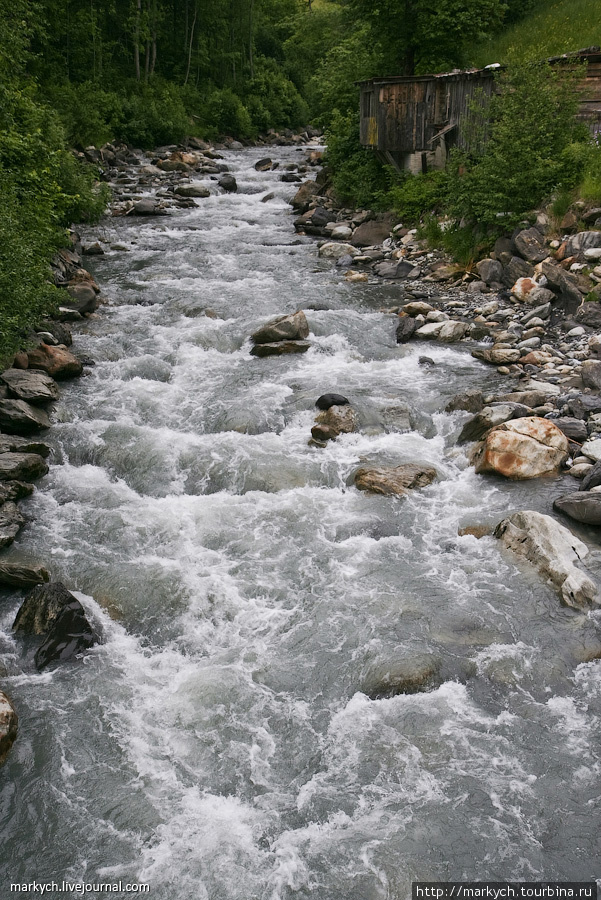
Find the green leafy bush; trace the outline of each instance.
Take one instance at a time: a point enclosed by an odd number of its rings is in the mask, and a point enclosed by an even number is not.
[[[151,83],[145,85],[132,82],[126,86],[126,93],[123,99],[123,117],[117,137],[135,146],[147,149],[168,143],[179,142],[191,131],[191,123],[184,102],[181,89],[176,85],[155,78]]]
[[[206,132],[213,136],[222,135],[227,135],[239,138],[250,138],[253,132],[253,127],[250,115],[239,96],[228,88],[213,90],[200,113],[200,121]]]
[[[363,149],[359,143],[359,123],[358,112],[343,115],[335,109],[330,127],[326,133],[327,148],[326,161],[333,174],[333,183],[336,195],[344,203],[361,207],[390,208],[390,199],[388,193],[393,176],[390,171],[382,166],[373,152]]]
[[[292,82],[281,70],[274,60],[258,59],[254,77],[248,84],[248,91],[244,99],[251,116],[253,125],[259,129],[294,127],[306,125],[309,119],[309,107]]]
[[[390,198],[394,210],[404,222],[418,222],[424,215],[442,211],[448,198],[448,177],[446,171],[433,171],[428,173],[415,176],[409,174],[403,177],[400,183],[393,186],[390,191]]]

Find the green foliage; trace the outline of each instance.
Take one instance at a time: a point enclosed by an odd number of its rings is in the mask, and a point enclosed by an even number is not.
[[[45,90],[46,97],[59,114],[64,126],[68,143],[74,147],[84,148],[90,145],[102,146],[120,133],[125,118],[123,97],[116,92],[104,90],[98,84],[88,81],[77,84],[65,80],[59,84],[48,85]]]
[[[276,128],[295,127],[305,125],[309,118],[309,108],[293,83],[278,67],[274,60],[262,58],[257,61],[254,78],[249,82],[248,92],[245,96],[245,104],[250,113],[253,125],[260,130],[265,130],[271,127]]]
[[[491,99],[489,139],[480,155],[472,159],[460,151],[454,154],[449,171],[451,200],[449,210],[457,219],[466,218],[480,225],[509,227],[518,221],[521,215],[535,206],[566,178],[566,165],[563,153],[574,135],[577,96],[573,88],[574,76],[565,71],[538,64],[524,65],[513,68],[500,76],[498,94]]]
[[[448,195],[448,174],[444,171],[433,171],[428,173],[415,176],[409,174],[391,188],[389,196],[394,210],[404,222],[418,222],[427,214],[431,215],[437,212],[441,212],[446,203]]]
[[[119,127],[118,137],[128,143],[147,149],[164,144],[181,141],[192,129],[183,99],[181,89],[176,85],[157,79],[147,85],[139,85],[129,84],[129,89],[123,99],[123,119]]]
[[[333,170],[333,183],[336,195],[342,202],[361,207],[363,206],[375,208],[388,206],[388,191],[391,181],[391,176],[388,170],[384,169],[372,152],[365,150],[359,145],[358,134],[359,125],[358,113],[351,113],[346,116],[335,110],[330,128],[326,133],[327,147],[326,163]]]
[[[214,136],[219,135],[227,135],[244,138],[249,138],[254,130],[249,112],[240,99],[230,88],[220,90],[215,90],[210,96],[201,113],[201,122],[204,126],[206,131]]]
[[[325,56],[307,87],[309,100],[312,106],[317,123],[336,132],[331,120],[336,110],[345,115],[355,114],[359,104],[359,89],[353,82],[371,77],[377,73],[381,63],[380,59],[374,52],[370,39],[370,33],[367,25],[356,28]]]

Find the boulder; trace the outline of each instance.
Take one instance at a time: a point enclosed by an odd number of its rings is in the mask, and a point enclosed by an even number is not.
[[[160,206],[156,200],[151,198],[145,198],[134,203],[130,213],[135,216],[164,216],[168,215],[168,211]],[[172,163],[170,160],[163,163],[159,163],[159,167],[162,168],[167,165],[174,167],[173,171],[182,168],[185,172],[189,168],[182,163]]]
[[[559,294],[559,298],[564,311],[571,315],[575,314],[583,299],[574,277],[555,263],[547,262],[541,264],[542,273],[547,279],[548,283]]]
[[[485,284],[489,285],[492,283],[501,283],[503,274],[503,268],[501,263],[497,260],[486,258],[477,263],[476,268],[481,279]]]
[[[584,394],[580,394],[579,396],[571,398],[568,402],[567,406],[569,411],[573,417],[585,420],[591,413],[596,413],[601,412],[601,398]]]
[[[207,186],[199,183],[194,183],[187,185],[180,185],[175,188],[174,193],[178,196],[186,198],[206,198],[210,196],[210,191]]]
[[[534,511],[526,510],[514,514],[500,522],[493,533],[497,538],[501,539],[506,547],[531,562],[542,576],[549,579],[557,587],[564,604],[581,610],[599,602],[598,592],[595,584],[588,575],[576,566],[588,553],[588,548],[568,530],[549,516]]]
[[[484,441],[476,446],[472,458],[477,473],[495,472],[513,480],[524,480],[558,472],[561,466],[567,460],[569,447],[567,437],[550,420],[534,417],[524,417],[506,422],[489,431]]]
[[[36,454],[43,457],[47,457],[51,451],[51,447],[35,438],[10,435],[0,434],[0,454],[14,453],[31,454]]]
[[[306,352],[311,346],[310,342],[306,341],[297,341],[290,340],[271,343],[256,344],[250,351],[251,355],[261,358],[291,354],[297,354]]]
[[[331,241],[323,244],[319,249],[318,253],[320,257],[328,259],[338,259],[345,256],[356,256],[359,252],[355,247],[348,243]]]
[[[521,231],[513,237],[513,247],[516,253],[525,259],[533,263],[541,262],[549,256],[549,250],[546,245],[542,233],[536,228],[532,227]]]
[[[441,662],[436,656],[425,654],[392,662],[386,665],[377,667],[367,677],[362,687],[363,692],[373,700],[383,699],[402,694],[412,694],[431,690],[439,686],[441,680],[439,674]]]
[[[540,307],[545,308],[555,297],[554,292],[545,287],[535,286],[528,294],[528,304],[538,307],[532,311],[532,316],[533,318],[535,313],[540,314]]]
[[[65,348],[59,346],[55,347],[43,344],[37,348],[28,352],[29,369],[41,369],[56,380],[64,380],[80,376],[83,370],[83,363]]]
[[[320,396],[317,400],[315,404],[321,411],[326,411],[333,406],[342,406],[347,405],[351,402],[345,397],[335,393],[328,393]]]
[[[352,238],[352,244],[357,247],[362,247],[378,245],[390,237],[393,222],[389,218],[381,221],[372,220],[364,222],[357,227]]]
[[[347,404],[343,405],[334,405],[323,411],[318,414],[315,419],[316,424],[312,430],[312,435],[314,439],[321,440],[330,440],[335,438],[344,433],[351,433],[355,431],[357,426],[356,414],[350,405]]]
[[[480,440],[490,429],[519,416],[529,414],[525,407],[519,407],[519,404],[506,403],[493,406],[486,406],[479,412],[465,423],[459,435],[458,442],[461,443]]]
[[[311,200],[320,192],[320,188],[315,181],[307,181],[301,185],[295,195],[290,202],[293,208],[300,212],[305,212],[309,207]]]
[[[16,587],[29,587],[37,584],[41,584],[50,580],[50,575],[47,569],[38,564],[0,563],[0,584]]]
[[[597,461],[592,466],[592,467],[584,476],[579,487],[579,491],[591,491],[596,487],[601,486],[601,461]]]
[[[33,491],[33,485],[25,482],[15,481],[11,482],[0,482],[0,503],[4,503],[8,501],[15,501],[30,495]]]
[[[416,317],[420,315],[425,315],[434,310],[434,307],[425,301],[417,300],[415,301],[411,301],[403,305],[402,312],[412,317]]]
[[[404,279],[416,271],[419,275],[419,270],[412,263],[405,260],[398,261],[396,260],[384,260],[376,263],[373,267],[374,273],[380,277],[394,279]]]
[[[46,412],[21,400],[2,400],[0,404],[0,426],[6,434],[28,435],[42,429],[48,429],[51,424]]]
[[[398,344],[407,343],[411,338],[418,327],[417,321],[409,316],[403,316],[399,318],[399,323],[396,329],[396,341]]]
[[[556,498],[553,503],[553,508],[558,511],[564,513],[574,520],[584,524],[596,526],[601,526],[601,494],[591,490],[583,490]]]
[[[17,735],[18,723],[18,717],[8,697],[2,692],[0,692],[0,766],[4,763],[8,753]]]
[[[0,548],[8,546],[12,544],[19,531],[24,525],[26,520],[19,511],[15,503],[10,501],[3,503],[0,507]]]
[[[267,157],[261,159],[256,162],[254,167],[256,171],[262,172],[270,170],[272,166],[273,162],[271,158]]]
[[[282,316],[268,323],[260,328],[252,334],[252,339],[255,344],[265,344],[283,341],[305,340],[309,334],[309,326],[304,312],[301,310],[292,315]]]
[[[90,284],[84,283],[76,283],[68,285],[67,290],[70,299],[66,303],[69,309],[76,311],[81,315],[94,312],[98,307],[99,303],[96,291]]]
[[[81,603],[73,596],[71,601],[65,604],[50,628],[45,639],[37,651],[34,658],[36,668],[41,671],[52,662],[64,661],[89,648],[97,642],[98,638],[87,618]]]
[[[347,241],[351,238],[352,234],[352,230],[349,226],[342,224],[338,225],[330,231],[330,235],[333,240],[338,240]]]
[[[38,370],[32,370],[8,369],[3,372],[0,378],[8,387],[9,396],[35,404],[41,404],[57,400],[59,396],[58,386],[50,376]]]
[[[601,460],[601,438],[600,438],[594,436],[583,444],[581,450],[582,454],[596,462]]]
[[[506,287],[511,288],[519,278],[532,278],[534,275],[534,267],[528,262],[517,256],[513,256],[507,265],[503,266],[503,276],[501,281]]]
[[[452,320],[444,323],[437,336],[437,340],[442,343],[453,343],[463,339],[469,329],[469,327],[466,323]]]
[[[560,417],[551,421],[564,433],[569,440],[579,443],[585,442],[588,438],[588,434],[586,426],[582,420],[571,417]]]
[[[0,454],[0,482],[7,481],[27,481],[34,480],[45,475],[48,471],[48,466],[40,455],[34,453],[8,452],[4,452]]]
[[[601,248],[601,231],[583,231],[571,237],[568,241],[566,247],[566,257],[577,255],[583,255],[585,251],[590,249]]]
[[[522,302],[530,302],[530,294],[534,292],[538,286],[537,282],[532,277],[520,277],[511,288],[511,294]],[[534,297],[533,304],[538,304],[539,302],[538,297]]]
[[[433,467],[420,464],[409,463],[394,467],[376,467],[372,468],[364,467],[357,470],[354,479],[355,485],[359,490],[386,495],[404,496],[412,489],[427,486],[436,478],[438,473]]]
[[[483,394],[477,390],[470,390],[454,396],[447,404],[445,408],[445,412],[462,411],[466,411],[476,413],[483,409],[484,405]]]
[[[17,613],[12,627],[14,631],[21,632],[26,634],[41,635],[48,632],[65,606],[75,599],[61,582],[48,583],[36,585],[23,601]]]
[[[415,334],[415,338],[422,340],[436,340],[445,323],[443,322],[429,322],[416,329]]]
[[[236,192],[238,188],[236,180],[234,176],[230,174],[223,174],[218,180],[218,185],[226,192],[230,193]]]
[[[517,362],[521,358],[520,350],[511,348],[497,348],[493,346],[491,349],[476,349],[472,351],[471,356],[482,361],[491,363],[498,366],[503,366]]]
[[[589,359],[584,361],[582,365],[581,377],[585,387],[588,387],[598,392],[601,391],[601,361]]]

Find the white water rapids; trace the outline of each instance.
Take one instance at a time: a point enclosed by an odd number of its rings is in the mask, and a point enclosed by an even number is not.
[[[51,471],[22,508],[32,520],[8,555],[31,554],[47,563],[55,579],[84,594],[85,608],[102,629],[103,641],[80,660],[38,675],[32,667],[31,645],[13,637],[10,627],[23,595],[5,590],[0,608],[6,690],[20,714],[20,734],[0,775],[1,884],[32,881],[149,882],[155,900],[405,900],[414,880],[589,880],[599,877],[601,664],[598,616],[562,608],[555,592],[502,550],[493,538],[457,537],[458,526],[496,522],[515,509],[532,508],[549,513],[551,498],[573,486],[568,477],[514,485],[476,475],[453,438],[467,414],[442,412],[449,397],[470,387],[498,387],[500,377],[470,357],[468,349],[395,343],[395,317],[376,311],[399,297],[397,286],[348,285],[329,262],[318,260],[314,240],[295,236],[288,199],[296,188],[253,168],[261,150],[225,154],[241,191],[213,196],[167,219],[110,219],[92,233],[129,247],[94,261],[94,273],[114,303],[77,330],[76,346],[97,361],[89,377],[62,386],[49,439],[55,449]],[[395,464],[413,461],[432,463],[440,479],[403,500],[360,493],[351,484],[360,463]],[[259,359],[250,356],[249,334],[266,320],[300,308],[306,309],[313,347],[304,355]],[[361,416],[363,429],[320,448],[308,447],[316,397],[331,390],[348,396]],[[431,692],[369,700],[368,685],[396,664],[435,658],[442,683]],[[278,148],[278,159],[297,161],[298,151]],[[601,554],[593,546],[590,567],[599,571]],[[417,364],[424,352],[436,362],[432,368]]]

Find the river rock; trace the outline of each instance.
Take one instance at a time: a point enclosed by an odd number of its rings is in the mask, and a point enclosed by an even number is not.
[[[56,380],[65,380],[80,376],[83,370],[82,362],[65,348],[60,346],[54,347],[43,344],[37,348],[28,352],[29,368],[42,370]]]
[[[549,420],[536,417],[525,417],[506,422],[492,429],[483,442],[476,446],[472,458],[477,473],[495,472],[513,480],[525,480],[557,472],[568,457],[569,444],[566,436]]]
[[[25,519],[14,502],[6,502],[0,506],[0,548],[11,545],[18,533],[25,523]]]
[[[0,453],[0,481],[29,481],[34,480],[44,475],[48,472],[48,466],[44,460],[40,455],[32,453],[10,452]]]
[[[380,221],[372,220],[364,222],[357,227],[352,238],[352,244],[358,247],[363,247],[379,245],[389,238],[392,226],[392,220],[389,218]]]
[[[474,413],[480,412],[484,406],[483,393],[477,390],[470,390],[463,393],[455,395],[447,404],[445,408],[445,412],[462,411],[466,411]]]
[[[396,342],[399,344],[405,343],[409,341],[418,327],[418,324],[415,319],[407,315],[399,318],[399,323],[396,329]]]
[[[517,404],[506,403],[493,406],[486,406],[479,412],[465,423],[458,438],[459,443],[480,440],[490,429],[514,418],[522,416],[528,416],[529,412],[526,407],[521,407]]]
[[[601,361],[589,359],[582,362],[582,368],[581,375],[584,385],[598,392],[601,390]]]
[[[0,426],[6,434],[26,435],[51,426],[50,420],[46,412],[22,400],[2,400],[0,404]]]
[[[35,438],[10,435],[0,434],[0,454],[12,453],[35,454],[46,458],[51,453],[51,447]]]
[[[434,310],[434,307],[425,301],[417,300],[415,301],[411,301],[403,305],[402,312],[412,317],[416,317],[420,315],[425,315]]]
[[[254,167],[256,171],[263,172],[268,171],[271,169],[273,162],[271,158],[267,157],[261,159],[256,162]]]
[[[567,242],[565,254],[566,258],[575,255],[583,254],[585,250],[601,248],[601,231],[583,231],[571,237]]]
[[[578,463],[571,466],[569,470],[569,475],[577,479],[581,479],[591,472],[593,468],[593,463]]]
[[[592,437],[592,438],[583,444],[581,450],[582,454],[596,462],[601,460],[601,438]]]
[[[343,405],[333,405],[318,414],[315,419],[316,424],[312,429],[312,436],[315,440],[322,441],[334,439],[344,433],[351,433],[355,431],[357,426],[356,414],[350,405],[347,404]]]
[[[293,208],[299,212],[304,212],[308,210],[311,201],[320,191],[320,186],[314,181],[307,181],[300,186],[297,192],[290,202]]]
[[[29,587],[37,584],[41,584],[50,580],[50,574],[46,568],[38,564],[0,563],[0,584],[18,587]]]
[[[280,317],[268,323],[260,328],[251,335],[252,339],[255,344],[270,344],[282,341],[292,341],[303,340],[309,336],[309,326],[305,315],[303,311],[299,311],[294,314]]]
[[[205,185],[197,183],[186,185],[180,185],[175,188],[174,193],[178,196],[186,198],[208,198],[210,195],[210,189]]]
[[[425,654],[392,662],[386,665],[376,667],[366,679],[362,688],[364,693],[372,699],[381,699],[388,698],[401,694],[411,694],[428,691],[439,686],[440,681],[439,672],[441,665],[440,659],[430,654]]]
[[[503,270],[502,264],[497,260],[486,258],[477,263],[476,268],[479,275],[483,282],[488,285],[492,283],[501,283],[502,280]]]
[[[534,275],[534,267],[528,262],[517,256],[513,256],[510,260],[508,264],[503,267],[503,276],[501,280],[506,287],[511,288],[519,278],[532,278]]]
[[[8,697],[2,692],[0,692],[0,766],[4,763],[8,753],[17,736],[18,722],[18,717]]]
[[[8,386],[9,396],[35,404],[41,404],[57,400],[59,396],[58,386],[50,376],[40,370],[31,370],[9,369],[4,371],[0,377],[3,382]]]
[[[19,500],[27,496],[31,495],[34,489],[32,484],[19,481],[14,481],[10,482],[0,482],[0,503],[4,503],[8,501],[14,501]]]
[[[442,343],[453,343],[462,340],[465,336],[469,328],[469,327],[466,323],[452,320],[444,323],[437,336],[437,340]]]
[[[396,260],[382,260],[373,266],[374,273],[380,277],[392,279],[404,279],[415,273],[419,275],[419,269],[415,267],[412,263],[405,260],[398,261]]]
[[[251,355],[261,358],[291,354],[297,354],[307,352],[311,345],[309,341],[294,341],[290,340],[288,341],[281,341],[273,343],[256,344],[250,351]]]
[[[89,648],[97,642],[98,638],[88,620],[81,603],[73,596],[70,601],[64,605],[48,631],[46,638],[36,652],[34,659],[36,667],[40,672],[52,662],[65,661],[77,654]]]
[[[96,292],[90,284],[82,283],[70,284],[67,288],[67,292],[70,298],[66,304],[70,309],[75,311],[82,315],[94,312],[98,307],[99,303]]]
[[[553,420],[553,423],[567,436],[569,440],[579,443],[585,442],[588,438],[588,434],[586,426],[582,420],[571,417],[561,417]]]
[[[405,496],[411,489],[420,488],[428,485],[438,476],[435,468],[420,464],[410,463],[394,467],[378,467],[370,468],[366,467],[358,469],[354,478],[355,485],[359,490],[386,495]]]
[[[579,487],[579,491],[590,491],[601,484],[601,461],[599,461],[594,463],[590,471],[585,474]]]
[[[223,174],[218,180],[218,185],[225,191],[229,193],[236,192],[238,188],[236,180],[234,176],[230,174]]]
[[[564,513],[574,520],[584,524],[597,526],[601,526],[601,493],[590,490],[576,492],[556,498],[553,503],[553,509]]]
[[[323,258],[330,259],[338,259],[349,255],[352,257],[357,256],[359,252],[355,247],[350,244],[331,241],[325,243],[319,248],[318,255]]]
[[[37,635],[41,635],[47,633],[65,606],[72,602],[75,598],[60,581],[51,583],[36,585],[23,601],[17,613],[12,627],[14,631]]]
[[[521,356],[520,350],[509,348],[494,348],[487,349],[476,349],[472,351],[471,356],[482,361],[491,363],[498,366],[503,366],[517,362]]]
[[[509,549],[530,561],[543,577],[549,578],[558,589],[564,603],[571,607],[583,609],[600,602],[596,586],[589,576],[575,565],[587,556],[589,548],[568,530],[549,516],[534,511],[526,510],[514,514],[500,522],[494,533]]]
[[[532,227],[521,231],[513,237],[513,245],[514,249],[520,256],[529,261],[535,263],[541,262],[549,256],[549,250],[545,243],[543,236],[537,228]]]
[[[326,411],[333,406],[342,406],[347,405],[351,402],[345,396],[334,393],[328,393],[320,396],[317,400],[315,404],[321,411]]]

